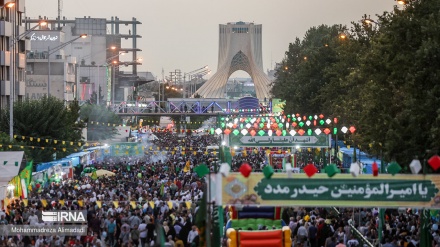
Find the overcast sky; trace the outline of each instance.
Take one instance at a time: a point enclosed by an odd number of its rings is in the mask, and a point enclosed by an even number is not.
[[[138,41],[138,48],[143,49],[139,56],[143,58],[143,63],[137,71],[151,71],[159,80],[162,76],[162,67],[166,75],[178,68],[183,72],[188,72],[207,65],[215,72],[217,67],[218,53],[218,32],[219,24],[239,21],[252,22],[263,25],[263,65],[265,71],[270,68],[277,62],[281,61],[288,46],[296,37],[302,38],[310,27],[325,24],[329,25],[338,24],[350,25],[350,21],[359,21],[364,14],[371,15],[371,19],[385,11],[391,11],[396,3],[394,0],[247,0],[126,0],[122,1],[110,0],[62,0],[62,15],[70,19],[87,16],[94,18],[109,18],[116,15],[122,20],[130,20],[134,17],[143,24],[138,27],[138,34],[142,36]],[[52,19],[57,16],[58,0],[27,0],[26,5],[26,16],[33,18],[40,16],[46,16]],[[244,72],[235,73],[230,77],[250,77]]]

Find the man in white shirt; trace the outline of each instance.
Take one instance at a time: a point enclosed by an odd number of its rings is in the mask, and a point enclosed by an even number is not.
[[[192,230],[189,232],[187,240],[187,243],[191,244],[195,238],[197,235],[198,237],[198,232],[196,227],[194,224],[192,227]]]
[[[38,236],[40,237],[35,241],[35,246],[39,246],[44,243],[44,240],[42,235]]]
[[[146,245],[147,235],[147,224],[145,222],[147,221],[142,221],[142,222],[139,226],[138,228],[139,232],[139,237],[141,241],[141,246],[145,246]]]
[[[28,218],[29,225],[34,226],[35,224],[36,226],[38,222],[38,218],[33,211],[31,211],[30,216]]]

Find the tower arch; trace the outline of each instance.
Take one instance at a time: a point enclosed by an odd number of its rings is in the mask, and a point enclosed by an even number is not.
[[[231,22],[224,25],[220,24],[219,39],[219,59],[217,72],[202,86],[194,93],[206,98],[224,98],[226,93],[226,83],[232,73],[238,70],[242,70],[248,73],[254,82],[256,95],[258,99],[270,98],[270,80],[263,70],[262,57],[262,25],[255,25],[254,23],[236,22]]]

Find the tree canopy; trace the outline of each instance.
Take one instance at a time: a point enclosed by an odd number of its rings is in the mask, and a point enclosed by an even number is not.
[[[277,78],[273,85],[272,93],[274,97],[286,100],[285,113],[317,114],[322,113],[336,117],[348,124],[354,124],[358,130],[352,138],[363,150],[373,154],[382,153],[387,161],[395,160],[402,165],[408,165],[414,157],[425,158],[439,151],[440,141],[440,86],[438,82],[440,71],[440,24],[440,6],[436,0],[411,0],[401,9],[395,8],[393,12],[385,12],[369,22],[353,22],[349,29],[340,25],[329,26],[325,25],[310,28],[302,40],[298,38],[290,44],[286,56],[276,71]],[[345,33],[345,39],[341,38],[340,33]]]
[[[15,137],[13,141],[9,143],[13,149],[25,150],[26,154],[35,162],[39,162],[50,161],[55,153],[57,158],[61,158],[71,153],[75,152],[75,149],[79,149],[78,143],[82,143],[82,138],[81,133],[83,125],[78,122],[78,102],[73,102],[67,108],[63,101],[53,97],[36,100],[26,100],[14,103],[13,121],[14,119],[13,132]],[[0,110],[0,125],[2,130],[9,130],[9,108]],[[75,145],[71,145],[72,141]]]
[[[112,112],[108,110],[105,106],[93,104],[86,104],[81,106],[80,113],[80,120],[87,124],[87,141],[99,141],[113,138],[117,133],[116,125],[117,126],[121,124],[121,120],[119,116]]]

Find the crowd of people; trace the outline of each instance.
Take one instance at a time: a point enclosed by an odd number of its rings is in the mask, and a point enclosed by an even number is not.
[[[413,247],[420,246],[420,236],[421,232],[419,211],[409,210],[405,211],[394,209],[396,210],[385,210],[385,221],[383,227],[383,239],[381,243],[379,241],[379,210],[376,208],[358,208],[360,209],[341,208],[339,212],[322,208],[290,208],[284,211],[283,220],[287,220],[292,233],[293,245],[296,247],[322,247],[357,247],[364,246],[360,236],[375,246],[395,247],[399,246],[406,247]],[[437,246],[439,240],[437,224],[433,224],[431,230],[433,235],[432,246]]]
[[[217,160],[215,155],[206,151],[206,147],[219,145],[219,139],[212,135],[189,135],[181,136],[168,132],[156,132],[157,139],[147,144],[154,146],[154,150],[188,150],[188,152],[167,152],[166,157],[158,158],[150,154],[135,157],[107,158],[92,165],[94,168],[113,171],[116,175],[93,178],[89,176],[81,176],[81,170],[75,171],[75,177],[58,183],[48,183],[39,190],[32,190],[27,201],[16,199],[0,213],[0,225],[25,225],[38,226],[48,224],[42,221],[42,210],[87,210],[87,236],[38,236],[2,235],[0,241],[0,246],[71,247],[103,247],[108,246],[133,247],[160,246],[159,242],[165,241],[165,246],[186,247],[198,246],[200,240],[199,231],[196,225],[196,217],[206,184],[204,178],[198,177],[193,168],[201,162],[212,168]],[[329,220],[330,213],[320,208],[313,209],[299,208],[286,208],[283,212],[283,220],[291,227],[294,246],[305,247],[360,246],[348,225],[348,220],[352,219],[360,233],[373,243],[378,240],[378,209],[341,209],[340,214]],[[417,212],[409,212],[388,211],[384,232],[387,243],[383,246],[418,246],[418,238],[420,230]],[[251,152],[245,156],[237,152],[232,161],[232,171],[237,171],[243,162],[249,163],[256,171],[260,170],[266,165],[264,152]],[[41,201],[48,201],[46,205]],[[190,169],[186,167],[189,163]]]

